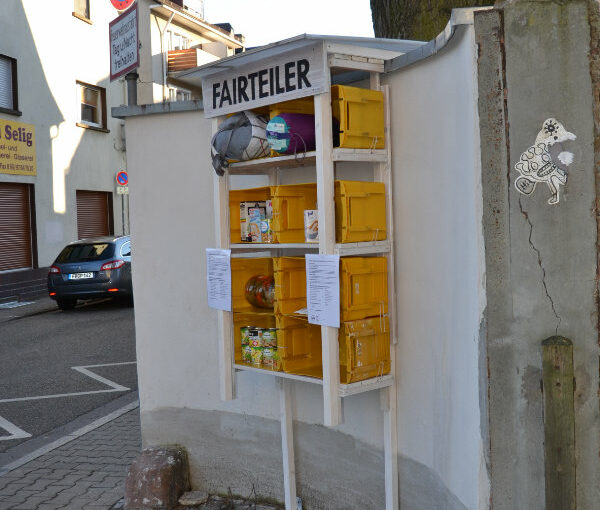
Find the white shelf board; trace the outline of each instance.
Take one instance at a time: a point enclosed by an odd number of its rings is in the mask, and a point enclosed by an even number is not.
[[[273,376],[280,378],[290,379],[320,385],[324,384],[323,383],[322,379],[316,378],[314,377],[302,376],[279,371],[274,371],[248,366],[246,365],[234,364],[234,368],[239,371],[247,371]]]
[[[228,170],[230,174],[260,173],[275,168],[289,168],[316,165],[316,151],[308,151],[310,152],[266,158],[262,158],[246,161],[242,161],[230,164]],[[332,152],[332,157],[333,161],[366,162],[380,163],[387,161],[387,151],[384,149],[362,149],[334,148]]]
[[[394,385],[394,378],[392,374],[373,378],[349,384],[341,384],[339,390],[340,396],[344,397],[375,390]]]
[[[394,382],[393,375],[389,374],[384,376],[374,378],[349,384],[340,384],[339,389],[339,393],[340,397],[344,397],[375,390],[391,386]],[[235,371],[247,371],[275,377],[311,383],[323,386],[323,379],[292,374],[284,372],[267,370],[246,365],[234,364]]]
[[[359,255],[369,254],[388,253],[391,249],[391,244],[389,240],[385,240],[381,241],[366,242],[354,243],[339,243],[335,245],[335,254],[338,254],[342,256]]]
[[[234,243],[230,245],[230,249],[249,250],[260,251],[264,250],[277,249],[300,249],[319,250],[319,243]]]

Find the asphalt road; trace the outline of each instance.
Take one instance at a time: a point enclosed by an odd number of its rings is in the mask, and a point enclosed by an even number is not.
[[[0,452],[4,452],[22,443],[58,430],[77,418],[137,389],[135,353],[134,309],[124,304],[107,301],[81,305],[69,312],[59,311],[49,299],[45,298],[32,306],[0,310]]]

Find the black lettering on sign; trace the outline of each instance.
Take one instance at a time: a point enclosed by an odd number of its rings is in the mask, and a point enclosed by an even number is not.
[[[299,60],[287,62],[281,65],[265,68],[258,71],[228,79],[212,84],[212,107],[216,109],[280,95],[298,90],[313,87],[308,77],[310,70],[310,62],[306,59]]]
[[[284,65],[285,73],[285,84],[286,92],[292,91],[296,89],[296,86],[291,83],[291,82],[296,75],[293,71],[295,64],[294,62],[289,62]]]

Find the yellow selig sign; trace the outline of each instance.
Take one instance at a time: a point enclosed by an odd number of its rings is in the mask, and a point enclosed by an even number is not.
[[[0,173],[23,175],[36,175],[36,158],[35,135],[35,126],[33,125],[0,119]]]

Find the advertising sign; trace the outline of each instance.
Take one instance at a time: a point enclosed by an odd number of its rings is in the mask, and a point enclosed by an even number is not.
[[[33,125],[0,119],[0,173],[33,176],[37,174],[36,162],[35,126]]]
[[[119,16],[109,24],[110,64],[110,80],[112,81],[125,74],[131,71],[139,66],[139,46],[138,23],[138,4]]]
[[[207,76],[202,81],[205,115],[208,118],[316,94],[321,93],[325,90],[325,78],[322,54],[324,49],[321,43],[308,48],[304,48],[226,71]]]

